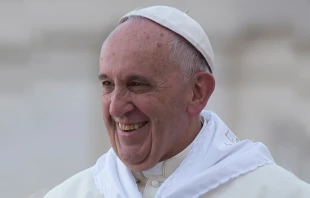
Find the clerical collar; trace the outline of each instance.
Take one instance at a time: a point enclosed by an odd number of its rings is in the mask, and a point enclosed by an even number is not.
[[[190,150],[192,146],[191,144],[181,152],[175,156],[167,160],[157,163],[155,166],[148,170],[140,172],[132,171],[133,174],[137,182],[138,181],[143,181],[148,179],[148,178],[156,176],[157,177],[162,177],[162,179],[166,179],[167,178],[174,172],[184,159]]]

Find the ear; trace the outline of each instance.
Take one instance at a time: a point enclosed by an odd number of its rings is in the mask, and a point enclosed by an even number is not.
[[[190,102],[187,108],[188,113],[192,116],[197,115],[204,109],[210,97],[214,90],[215,86],[215,80],[212,74],[211,74],[207,72],[197,72],[192,78],[192,97]]]

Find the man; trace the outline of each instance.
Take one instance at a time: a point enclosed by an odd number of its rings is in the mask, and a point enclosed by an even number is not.
[[[310,198],[310,186],[275,164],[267,148],[262,143],[254,143],[248,140],[240,141],[219,118],[212,112],[203,110],[207,103],[215,87],[215,81],[212,74],[214,67],[212,49],[207,36],[199,24],[184,13],[174,8],[163,6],[154,6],[130,12],[121,19],[119,25],[109,36],[103,45],[100,57],[100,71],[99,78],[102,84],[102,108],[104,120],[112,147],[107,153],[100,157],[94,166],[72,177],[48,193],[44,198],[110,198],[123,197],[127,198],[150,197],[205,197],[212,198],[245,197],[250,198],[297,197]]]

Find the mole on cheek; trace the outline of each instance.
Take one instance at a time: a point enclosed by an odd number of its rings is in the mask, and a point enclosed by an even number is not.
[[[161,44],[159,43],[157,43],[157,47],[160,48],[161,46]]]

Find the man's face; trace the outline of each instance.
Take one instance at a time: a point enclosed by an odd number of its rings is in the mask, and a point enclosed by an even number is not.
[[[151,21],[128,21],[118,27],[107,40],[102,49],[100,60],[100,78],[102,85],[102,108],[104,120],[113,149],[126,166],[133,170],[145,170],[150,168],[160,161],[173,156],[183,140],[181,136],[186,131],[189,124],[189,117],[187,111],[187,104],[191,96],[190,91],[190,86],[184,83],[183,77],[179,67],[170,61],[169,52],[167,43],[172,33]]]

